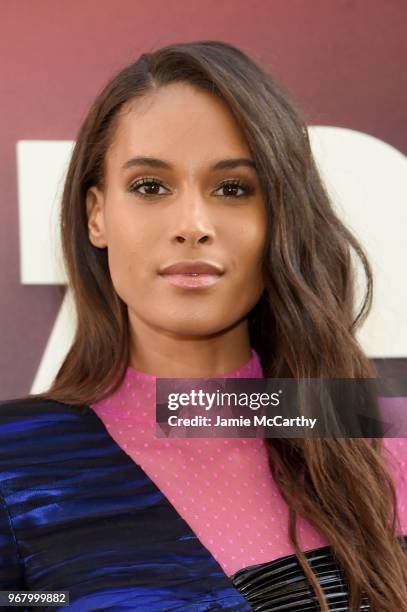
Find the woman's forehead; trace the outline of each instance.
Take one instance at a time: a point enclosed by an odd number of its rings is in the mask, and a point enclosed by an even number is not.
[[[209,93],[183,83],[175,83],[160,88],[139,99],[130,101],[117,117],[115,133],[109,152],[112,162],[120,163],[132,157],[139,155],[171,159],[176,166],[184,165],[189,160],[210,160],[227,158],[233,156],[246,157],[250,156],[250,151],[243,135],[235,119],[225,103]]]

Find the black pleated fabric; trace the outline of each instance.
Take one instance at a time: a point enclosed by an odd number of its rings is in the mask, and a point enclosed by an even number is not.
[[[247,600],[255,612],[315,612],[320,610],[317,598],[314,594],[311,585],[295,555],[289,555],[279,559],[241,569],[230,577],[235,586]],[[329,546],[324,546],[304,553],[320,583],[329,605],[329,611],[334,612],[349,612],[349,593],[345,577],[334,557]],[[364,612],[372,610],[365,597],[359,610]],[[399,537],[404,545],[407,552],[407,534]]]

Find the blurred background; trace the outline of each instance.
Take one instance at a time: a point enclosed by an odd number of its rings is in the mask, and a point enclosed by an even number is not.
[[[221,40],[235,45],[247,52],[288,89],[306,114],[316,158],[339,212],[356,233],[372,259],[376,281],[374,309],[360,334],[361,343],[385,376],[407,376],[407,80],[405,75],[407,6],[405,0],[216,0],[58,0],[0,0],[0,343],[0,400],[45,388],[68,347],[73,332],[74,316],[59,262],[60,252],[55,231],[59,197],[68,158],[78,129],[93,99],[113,74],[145,52],[170,43],[204,39]]]

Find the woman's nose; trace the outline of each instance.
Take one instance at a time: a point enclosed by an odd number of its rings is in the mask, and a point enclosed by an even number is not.
[[[181,196],[175,204],[172,213],[174,215],[173,219],[172,230],[173,238],[178,242],[184,242],[188,241],[192,244],[209,242],[214,239],[214,233],[213,220],[210,213],[209,204],[202,195],[190,190]]]

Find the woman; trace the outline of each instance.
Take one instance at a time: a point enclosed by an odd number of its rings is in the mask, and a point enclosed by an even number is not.
[[[113,78],[97,98],[80,129],[68,171],[63,196],[61,226],[64,255],[78,315],[75,340],[48,392],[4,403],[1,408],[2,554],[0,587],[4,590],[69,591],[71,610],[381,610],[407,610],[407,581],[405,485],[406,440],[398,439],[341,438],[155,439],[155,377],[194,378],[216,377],[359,378],[378,376],[355,338],[356,327],[367,317],[372,299],[372,270],[359,244],[335,214],[316,170],[304,120],[286,92],[242,51],[222,42],[200,41],[169,46],[144,55]],[[361,310],[355,317],[351,252],[358,254],[367,275],[367,291]],[[61,604],[43,603],[44,610]]]

